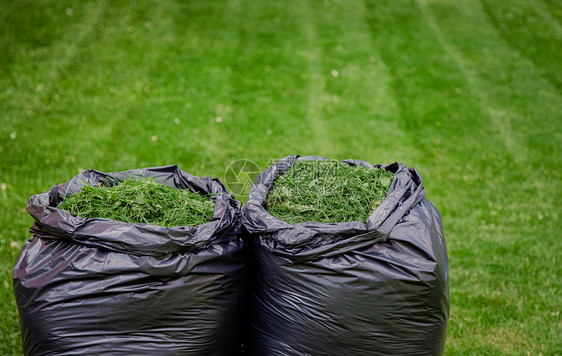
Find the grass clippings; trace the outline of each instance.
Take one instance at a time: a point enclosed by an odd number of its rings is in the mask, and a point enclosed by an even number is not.
[[[394,175],[386,170],[351,166],[343,162],[331,161],[306,161],[296,162],[293,167],[277,178],[268,195],[267,202],[267,208],[270,213],[280,219],[292,224],[309,221],[325,223],[337,222],[366,221],[368,217],[386,197]]]
[[[155,182],[154,178],[147,178],[139,179],[129,178],[120,183],[112,186],[92,186],[86,183],[80,192],[67,197],[58,207],[80,217],[87,218],[105,218],[130,223],[146,223],[168,227],[181,226],[193,226],[211,221],[214,209],[214,204],[207,196],[203,196],[185,189],[176,189]]]

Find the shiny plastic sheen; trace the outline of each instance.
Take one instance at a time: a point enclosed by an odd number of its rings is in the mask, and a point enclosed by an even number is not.
[[[243,225],[250,235],[254,263],[251,326],[251,338],[248,348],[250,355],[443,355],[450,304],[448,285],[448,261],[440,214],[426,198],[422,180],[418,172],[399,163],[383,166],[355,160],[343,161],[352,165],[381,168],[392,171],[395,175],[387,197],[365,222],[325,223],[308,222],[291,225],[267,213],[266,201],[268,192],[276,178],[291,167],[298,160],[326,159],[322,157],[293,155],[280,160],[265,171],[256,179],[243,210]]]
[[[18,307],[25,355],[231,355],[239,353],[244,325],[244,309],[247,286],[247,247],[240,234],[240,205],[217,179],[195,177],[182,171],[176,165],[111,173],[88,170],[42,194],[31,196],[26,208],[35,220],[31,232],[35,235],[27,241],[13,271],[14,290]],[[105,219],[85,219],[56,208],[66,195],[78,192],[85,183],[97,184],[109,178],[122,180],[128,177],[154,177],[158,183],[202,193],[214,193],[215,210],[211,222],[192,227],[186,226],[170,228],[148,224],[134,224]]]

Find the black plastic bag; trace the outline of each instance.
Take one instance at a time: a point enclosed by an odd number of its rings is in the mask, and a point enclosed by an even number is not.
[[[278,176],[292,167],[295,161],[325,159],[317,156],[299,157],[295,155],[286,157],[264,171],[256,180],[243,209],[243,224],[250,234],[255,266],[253,288],[250,354],[257,355],[438,355],[443,353],[449,312],[448,263],[445,242],[439,213],[425,197],[422,180],[417,171],[396,163],[386,166],[376,165],[395,174],[387,197],[365,222],[325,223],[308,222],[291,225],[269,214],[266,209],[266,201],[269,190]],[[347,160],[350,165],[373,167],[368,162]]]
[[[217,179],[195,177],[182,171],[176,165],[105,174],[94,170],[84,171],[68,182],[52,187],[48,192],[30,197],[26,208],[36,221],[30,231],[35,235],[27,241],[13,271],[14,289],[19,312],[24,352],[29,355],[232,355],[240,351],[247,284],[247,248],[240,234],[240,205]],[[86,182],[93,184],[115,179],[121,181],[128,177],[154,177],[156,182],[180,189],[187,189],[204,194],[211,193],[215,206],[212,221],[201,225],[169,228],[150,224],[126,223],[108,219],[85,219],[56,208],[66,195],[79,192]]]

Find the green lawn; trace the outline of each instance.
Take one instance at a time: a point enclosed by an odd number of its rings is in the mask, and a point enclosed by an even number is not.
[[[0,279],[0,355],[21,355],[21,342],[10,274],[33,221],[24,209],[28,197],[68,180],[84,168],[113,171],[175,163],[192,174],[223,178],[230,161],[251,158],[262,170],[273,161],[290,154],[317,154],[336,159],[355,158],[377,163],[401,162],[417,169],[425,180],[426,195],[442,213],[450,258],[451,313],[446,350],[447,355],[562,355],[562,260],[560,211],[562,168],[562,4],[555,0],[450,0],[198,1],[185,2],[1,0],[0,23]]]

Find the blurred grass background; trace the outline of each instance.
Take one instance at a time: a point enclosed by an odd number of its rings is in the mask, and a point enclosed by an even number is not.
[[[380,164],[398,161],[419,170],[425,182],[426,195],[442,213],[450,258],[451,313],[446,355],[562,355],[560,207],[562,99],[562,3],[552,0],[420,0],[228,1],[104,1],[0,0],[0,24],[0,274],[0,355],[20,355],[22,350],[10,272],[33,224],[24,207],[28,198],[89,168],[110,171],[173,164],[195,175],[223,178],[230,162],[248,158],[264,170],[269,163],[290,154],[317,154],[336,159],[357,158]]]

